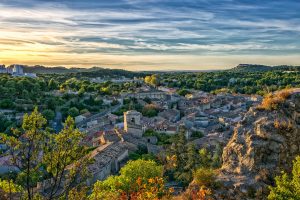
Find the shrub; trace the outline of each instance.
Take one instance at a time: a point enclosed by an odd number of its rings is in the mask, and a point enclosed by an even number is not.
[[[268,197],[269,200],[294,199],[299,199],[300,193],[300,165],[300,156],[297,156],[294,162],[293,163],[293,167],[291,175],[284,172],[283,172],[281,176],[279,176],[275,177],[275,183],[276,183],[274,187],[270,186],[269,189],[270,189],[270,193]]]
[[[195,183],[201,187],[204,186],[210,188],[215,186],[216,180],[216,176],[214,170],[209,168],[198,168],[194,173],[194,179]]]
[[[286,89],[286,90],[279,91],[273,94],[268,94],[263,100],[261,104],[258,108],[264,110],[277,110],[280,105],[283,104],[286,99],[291,95],[291,91]]]
[[[293,125],[291,121],[290,120],[286,121],[287,120],[281,120],[281,121],[278,119],[277,118],[274,122],[274,127],[279,130],[284,130],[289,131],[293,130]]]

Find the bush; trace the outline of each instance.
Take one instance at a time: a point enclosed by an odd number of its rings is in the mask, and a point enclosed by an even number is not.
[[[149,104],[145,106],[142,111],[143,116],[152,117],[157,116],[158,113],[160,109],[155,105],[153,104]]]
[[[13,101],[12,101],[9,99],[4,99],[0,101],[0,108],[5,109],[10,109],[14,108],[14,104]]]
[[[202,138],[204,136],[202,132],[200,131],[193,131],[191,135],[192,138]]]
[[[47,109],[43,111],[42,114],[47,120],[48,121],[53,120],[55,118],[55,114],[53,110],[49,109]]]
[[[121,198],[123,194],[126,197],[131,196],[133,200],[134,199],[144,199],[145,195],[153,195],[154,193],[154,198],[146,198],[147,199],[159,199],[167,193],[164,185],[163,176],[163,166],[159,165],[154,161],[148,160],[137,160],[133,161],[129,161],[120,171],[120,176],[111,176],[107,179],[103,181],[97,181],[94,185],[92,193],[89,199],[128,199],[126,198]],[[141,198],[133,198],[138,195]],[[155,180],[159,180],[159,183],[155,181]],[[106,198],[110,196],[112,198]]]
[[[281,176],[279,176],[275,177],[275,181],[276,185],[273,187],[269,186],[270,192],[270,193],[268,197],[269,200],[281,200],[288,199],[295,200],[299,199],[300,193],[300,165],[300,156],[297,156],[294,162],[293,163],[293,167],[292,174],[288,174],[283,172]]]
[[[280,105],[284,103],[287,98],[291,95],[291,91],[289,90],[281,90],[283,91],[279,91],[273,94],[268,94],[263,100],[261,104],[258,108],[260,109],[267,110],[277,110]]]
[[[184,96],[188,94],[192,94],[191,93],[190,91],[185,89],[182,89],[178,91],[178,94],[182,96]]]
[[[194,179],[195,183],[201,187],[204,186],[208,188],[211,188],[216,186],[216,176],[215,171],[209,168],[198,168],[194,173]]]
[[[79,115],[79,110],[75,107],[73,107],[68,110],[68,115],[74,118],[75,117]]]

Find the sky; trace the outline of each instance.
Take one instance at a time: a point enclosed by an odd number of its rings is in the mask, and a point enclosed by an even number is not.
[[[35,65],[77,67],[90,67],[95,66],[111,68],[119,68],[136,71],[145,70],[207,70],[231,68],[241,63],[245,63],[273,65],[300,65],[300,0],[295,0],[0,0],[0,63],[7,64],[19,63],[20,64]]]

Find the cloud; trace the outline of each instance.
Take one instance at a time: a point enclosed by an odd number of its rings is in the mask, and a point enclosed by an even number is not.
[[[244,58],[248,56],[289,56],[300,55],[300,30],[299,15],[300,2],[289,0],[282,2],[273,2],[230,0],[153,0],[146,1],[138,0],[121,0],[115,1],[103,0],[99,1],[93,0],[82,1],[78,0],[63,0],[59,1],[41,0],[29,0],[25,1],[17,0],[3,0],[0,4],[0,59],[4,62],[12,62],[20,54],[25,61],[38,64],[67,65],[71,63],[75,65],[73,57],[81,65],[96,64],[97,62],[105,64],[113,63],[112,66],[135,65],[140,62],[140,64],[154,67],[158,64],[168,66],[170,62],[169,56],[181,58],[188,56],[215,56],[225,66],[229,65],[229,59],[224,59],[224,57]],[[118,61],[123,56],[142,58],[147,57],[147,64],[134,58],[134,62]],[[195,66],[189,62],[176,59],[177,63],[188,66]],[[100,62],[99,57],[105,56],[105,62]],[[47,56],[47,61],[40,59]],[[156,61],[158,55],[160,62]]]

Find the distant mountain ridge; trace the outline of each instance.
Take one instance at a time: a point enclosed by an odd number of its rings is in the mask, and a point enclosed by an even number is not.
[[[88,72],[100,70],[105,69],[100,67],[84,68],[68,68],[59,66],[57,67],[48,67],[39,65],[31,66],[23,65],[24,72],[27,73],[35,73],[39,74],[48,73],[71,73],[84,72]]]
[[[124,77],[129,78],[140,77],[144,77],[146,73],[140,72],[134,72],[121,69],[112,69],[99,67],[85,68],[76,68],[56,67],[48,67],[39,65],[33,66],[29,66],[23,65],[24,74],[25,73],[48,74],[75,74],[76,77],[87,77],[91,78],[102,77],[108,77],[115,78]]]
[[[230,69],[230,71],[241,72],[249,72],[262,71],[260,72],[267,71],[300,71],[300,66],[291,66],[287,65],[271,66],[256,64],[240,64],[234,68]]]

